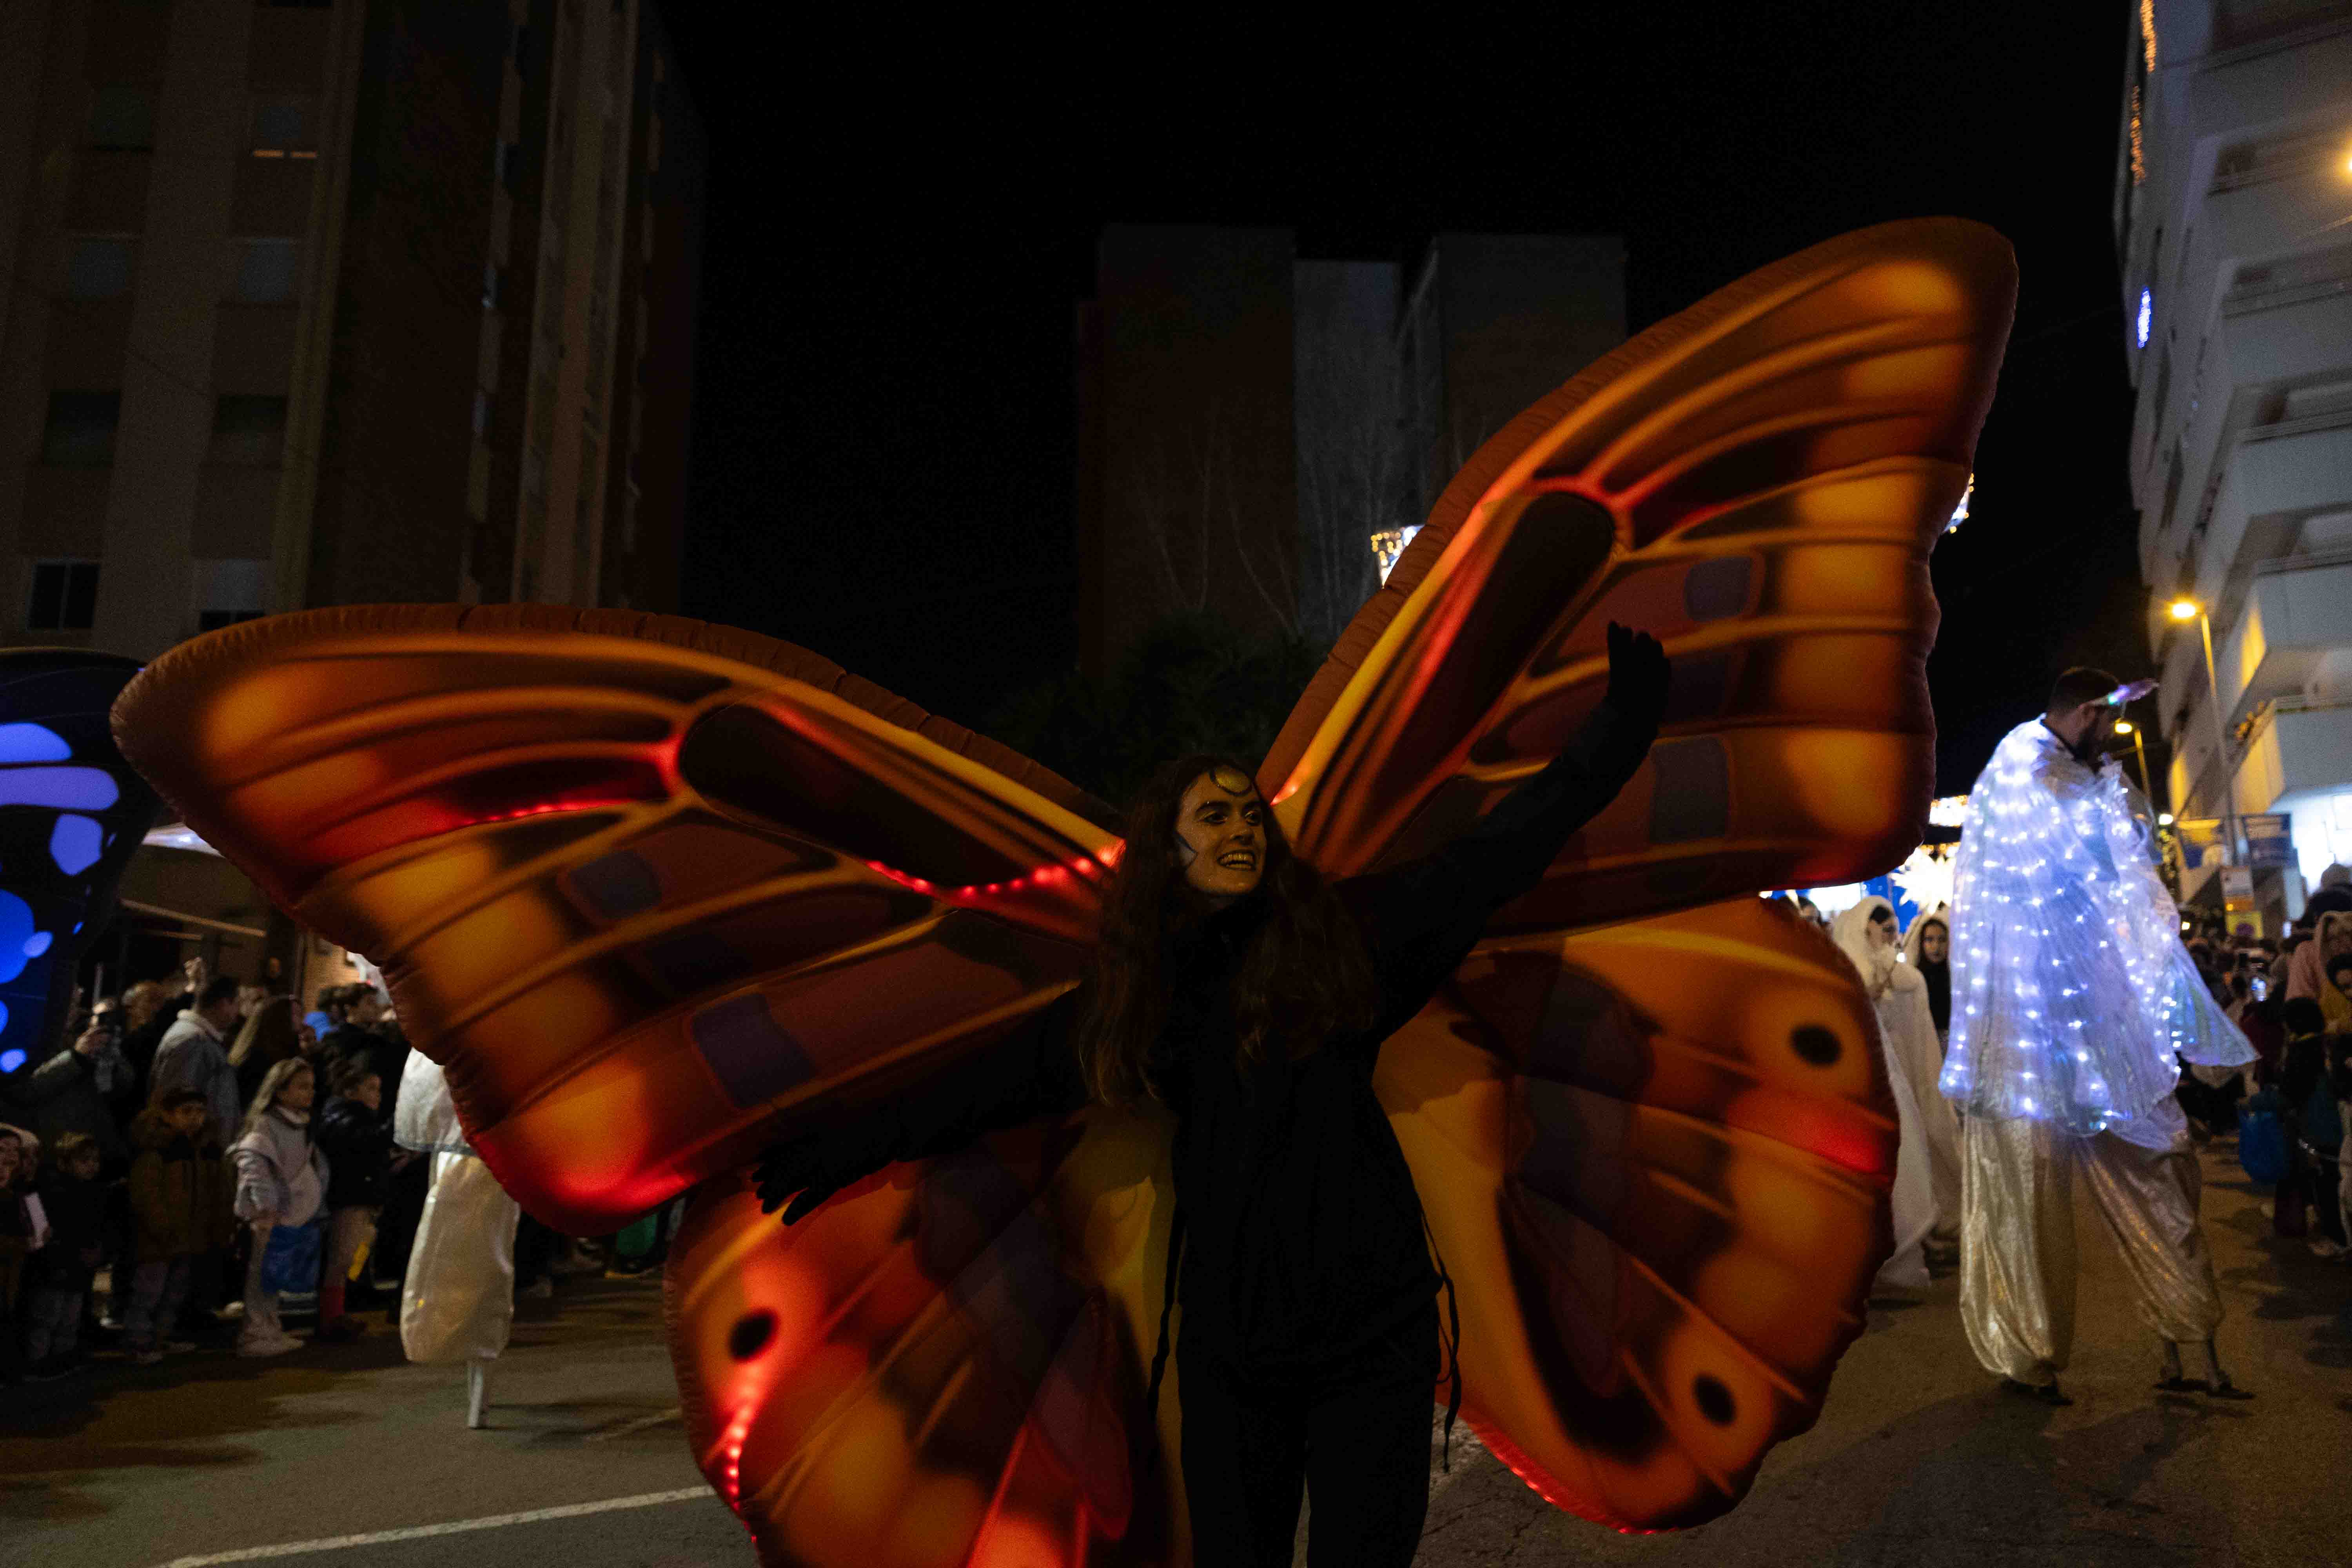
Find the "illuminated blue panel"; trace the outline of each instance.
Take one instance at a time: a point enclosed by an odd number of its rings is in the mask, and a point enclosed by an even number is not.
[[[0,763],[53,763],[71,760],[70,746],[53,731],[38,723],[19,722],[0,724]]]
[[[69,809],[103,810],[114,805],[121,795],[118,784],[109,773],[98,768],[76,766],[50,767],[37,766],[0,772],[0,805],[26,805]]]
[[[0,889],[0,983],[15,980],[29,961],[24,948],[36,928],[33,911],[25,900],[14,893]]]
[[[0,1052],[0,1074],[13,1073],[22,1068],[27,1054],[22,1049],[14,1048]],[[0,1005],[0,1028],[5,1028],[5,1005]]]
[[[49,852],[58,868],[68,876],[78,875],[98,860],[103,849],[101,828],[94,818],[71,814],[60,815],[53,829],[49,843]]]
[[[23,951],[27,957],[38,957],[44,955],[52,944],[52,933],[43,931],[37,931],[23,942]]]

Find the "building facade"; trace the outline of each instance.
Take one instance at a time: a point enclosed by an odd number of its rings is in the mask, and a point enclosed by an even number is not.
[[[0,6],[0,646],[79,646],[149,658],[193,634],[268,613],[355,603],[518,601],[675,610],[682,551],[705,139],[656,14],[641,0],[14,0]],[[291,928],[244,879],[194,849],[155,848],[125,879],[132,922],[203,944],[215,964],[255,974],[265,944],[289,983],[315,967]]]
[[[2237,904],[2290,919],[2325,866],[2352,860],[2352,4],[2292,0],[2140,0],[2118,10],[2127,45],[2115,200],[2127,353],[2137,399],[2131,460],[2151,647],[2161,670],[2160,721],[2173,749],[2169,802],[2180,818],[2238,820],[2253,814],[2291,813],[2293,865],[2254,865],[2250,898],[2241,884]],[[2218,855],[2184,875],[2184,900],[2210,905],[2225,897]]]
[[[27,0],[0,8],[0,639],[152,655],[194,633],[268,612],[358,602],[512,600],[674,608],[683,521],[703,139],[654,14],[638,1],[527,0],[460,7],[406,0],[256,5],[250,0]]]
[[[1244,635],[1328,644],[1380,582],[1373,535],[1391,541],[1412,527],[1480,441],[1625,337],[1623,242],[1613,237],[1436,235],[1415,268],[1384,260],[1300,258],[1290,230],[1117,226],[1101,237],[1096,296],[1078,310],[1078,541],[1081,667],[1099,676],[1158,616],[1180,610],[1213,615]]]

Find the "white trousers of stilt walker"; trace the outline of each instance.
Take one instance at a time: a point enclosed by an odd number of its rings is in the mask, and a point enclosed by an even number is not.
[[[2048,1384],[2068,1363],[2073,1337],[2077,1267],[2073,1189],[2078,1173],[2086,1184],[2132,1280],[2139,1317],[2161,1340],[2194,1345],[2210,1340],[2224,1314],[2198,1215],[2202,1174],[2185,1134],[2157,1149],[2106,1132],[2083,1138],[2038,1120],[1964,1118],[1960,1316],[1971,1349],[1987,1371],[2034,1386]]]

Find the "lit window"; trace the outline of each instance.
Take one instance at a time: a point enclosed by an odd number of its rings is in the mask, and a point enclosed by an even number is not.
[[[59,391],[50,393],[41,462],[59,467],[104,467],[112,462],[121,409],[120,392]]]
[[[280,462],[289,399],[281,395],[223,395],[216,399],[210,459],[214,463],[266,466]]]
[[[2140,293],[2135,325],[2137,346],[2144,349],[2149,341],[2152,326],[2152,292],[2150,289],[2143,288]]]
[[[153,142],[153,115],[152,96],[141,88],[123,86],[98,87],[94,96],[89,128],[90,147],[106,151],[140,151],[152,149]]]
[[[83,238],[74,242],[67,261],[66,295],[74,300],[92,300],[116,298],[130,290],[131,276],[131,246],[126,238]]]
[[[257,158],[316,158],[309,100],[299,99],[264,100],[256,104],[253,121],[252,155]]]
[[[297,241],[289,238],[247,239],[239,244],[234,293],[236,301],[249,303],[280,303],[294,297],[299,257]]]
[[[27,630],[85,630],[92,627],[99,563],[86,560],[53,560],[35,562],[26,622]]]

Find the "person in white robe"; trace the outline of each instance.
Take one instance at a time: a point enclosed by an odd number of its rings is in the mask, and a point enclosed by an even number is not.
[[[1931,1189],[1934,1220],[1927,1244],[1931,1262],[1956,1258],[1961,1208],[1959,1136],[1957,1116],[1938,1088],[1945,1053],[1933,1019],[1927,984],[1914,963],[1905,962],[1895,938],[1895,916],[1890,901],[1872,895],[1842,913],[1832,933],[1863,976],[1877,1014],[1890,1073],[1901,1075],[1910,1090]]]
[[[514,1245],[521,1211],[467,1141],[440,1066],[417,1052],[403,1074],[394,1119],[394,1142],[432,1156],[431,1183],[404,1280],[400,1324],[404,1352],[410,1361],[425,1364],[464,1364],[467,1373],[467,1426],[484,1426],[488,1365],[506,1347],[511,1326],[514,1289]]]
[[[2060,678],[2044,714],[2010,731],[1970,791],[1956,866],[1952,939],[1952,1020],[1941,1089],[1964,1113],[1961,1317],[1973,1352],[2010,1390],[2065,1405],[2056,1379],[2070,1357],[2076,1269],[2072,1189],[2080,1174],[2132,1278],[2140,1317],[2162,1343],[2159,1386],[2243,1398],[2220,1366],[2211,1339],[2223,1313],[2198,1215],[2201,1174],[2174,1091],[2180,1061],[2231,1068],[2253,1058],[2250,1045],[2215,1003],[2179,938],[2178,910],[2158,876],[2145,805],[2127,789],[2117,763],[2097,750],[2117,708],[2147,686],[2126,688],[2102,670],[2071,669]],[[2183,1377],[2183,1348],[2201,1358],[2201,1379]]]
[[[1891,1194],[1895,1247],[1878,1274],[1878,1288],[1914,1292],[1929,1284],[1927,1252],[1939,1223],[1934,1155],[1921,1084],[1913,1067],[1921,1047],[1910,1037],[1924,1024],[1927,1051],[1934,1051],[1932,1022],[1927,1018],[1924,984],[1897,962],[1893,908],[1885,899],[1866,897],[1837,916],[1830,933],[1856,970],[1878,1019],[1883,1058],[1898,1117],[1899,1135],[1895,1177]],[[1926,1100],[1942,1108],[1930,1076],[1926,1081]]]

